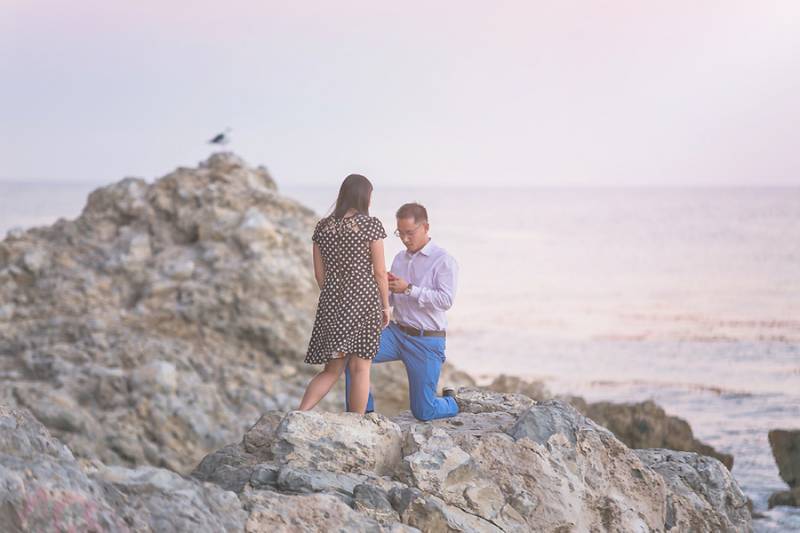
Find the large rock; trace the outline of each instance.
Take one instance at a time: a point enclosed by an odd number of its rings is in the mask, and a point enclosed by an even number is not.
[[[11,232],[0,244],[0,397],[0,402],[28,409],[82,461],[130,466],[151,465],[186,472],[208,453],[236,439],[266,411],[295,409],[316,367],[302,364],[318,297],[310,260],[310,237],[318,215],[280,193],[264,167],[252,168],[234,154],[220,153],[194,168],[181,168],[151,183],[132,177],[93,191],[77,220],[60,220],[52,226]],[[401,363],[376,365],[373,379],[378,411],[393,415],[409,408],[407,378]],[[447,385],[474,385],[472,378],[447,364],[441,376]],[[340,383],[318,407],[323,410],[342,411],[344,404],[343,387]]]
[[[205,484],[190,478],[184,478],[166,469],[143,467],[134,470],[121,467],[83,469],[67,447],[52,437],[46,429],[26,411],[0,406],[0,531],[166,531],[188,532],[209,531],[241,531],[248,515],[235,495],[212,484]]]
[[[738,531],[749,525],[751,518],[748,500],[741,491],[733,478],[717,459],[694,453],[660,449],[635,450],[642,462],[664,477],[674,496],[668,501],[668,514],[672,514],[674,523],[679,524],[689,524],[689,531]],[[678,497],[683,500],[684,505],[677,505]]]
[[[464,388],[456,398],[465,411],[453,418],[421,423],[405,412],[391,420],[382,416],[301,412],[268,412],[236,442],[206,457],[189,479],[162,468],[145,466],[134,469],[100,464],[82,465],[26,411],[0,408],[0,531],[96,530],[115,531],[311,531],[328,530],[373,532],[586,531],[750,531],[751,525],[747,502],[726,468],[713,458],[666,450],[630,450],[613,435],[560,400],[536,403],[529,399]]]
[[[770,508],[777,506],[800,506],[800,430],[771,430],[768,434],[769,441],[781,478],[789,485],[790,490],[773,493],[770,497],[768,503]]]
[[[486,388],[493,391],[504,393],[514,393],[523,394],[537,401],[551,399],[553,395],[542,381],[529,381],[516,376],[510,376],[505,374],[501,374],[494,379]]]
[[[396,528],[402,524],[426,531],[750,531],[750,518],[745,499],[728,470],[714,459],[656,449],[642,457],[568,404],[558,401],[538,403],[523,395],[501,394],[474,389],[461,389],[456,398],[463,411],[454,418],[422,423],[406,412],[390,420],[375,414],[362,417],[324,413],[268,413],[236,443],[208,456],[198,467],[193,476],[237,491],[243,500],[255,492],[273,500],[271,511],[262,513],[281,524],[294,514],[274,494],[289,496],[327,495],[335,524],[349,523],[356,530],[373,527]],[[358,522],[347,509],[358,512],[366,522]],[[302,516],[314,516],[311,508]]]
[[[734,456],[719,451],[695,438],[690,425],[683,419],[669,415],[657,404],[649,400],[638,403],[617,403],[605,402],[587,403],[579,401],[572,401],[584,414],[599,424],[609,429],[622,441],[631,448],[643,449],[652,448],[664,448],[679,451],[689,451],[712,457],[719,460],[730,470],[733,466]]]
[[[565,396],[560,398],[570,403],[582,413],[613,432],[615,436],[631,448],[665,448],[680,451],[689,451],[713,457],[719,460],[730,470],[733,466],[734,456],[719,451],[695,438],[689,423],[678,417],[667,415],[663,409],[652,401],[636,403],[586,402],[583,398],[575,396]],[[541,381],[527,381],[516,376],[499,375],[487,388],[497,392],[522,394],[536,400],[550,399],[554,396]]]
[[[318,294],[311,269],[310,237],[317,216],[310,210],[278,193],[274,182],[264,168],[252,168],[233,154],[216,154],[195,168],[181,168],[151,183],[132,177],[93,191],[77,220],[60,220],[52,226],[8,233],[0,248],[0,402],[30,410],[83,461],[130,466],[145,465],[164,466],[179,472],[190,470],[205,454],[239,437],[264,411],[295,409],[314,368],[302,364]],[[323,401],[322,409],[342,410],[340,388]]]
[[[771,430],[768,434],[768,438],[781,478],[792,488],[800,487],[800,430],[777,430]]]

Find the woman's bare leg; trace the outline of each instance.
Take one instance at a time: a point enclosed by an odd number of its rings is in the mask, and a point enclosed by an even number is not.
[[[372,361],[368,359],[364,359],[355,355],[350,355],[348,364],[351,382],[349,400],[349,404],[350,412],[354,412],[364,414],[367,404],[370,386],[370,370]]]
[[[336,382],[344,369],[347,358],[344,357],[331,359],[326,365],[325,368],[312,379],[308,385],[298,410],[304,411],[313,409],[319,402],[330,390]]]

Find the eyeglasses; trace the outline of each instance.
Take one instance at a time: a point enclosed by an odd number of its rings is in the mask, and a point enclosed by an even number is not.
[[[404,236],[407,237],[413,237],[417,230],[424,224],[420,223],[412,230],[403,232],[398,229],[394,230],[394,235],[401,238],[401,240]]]

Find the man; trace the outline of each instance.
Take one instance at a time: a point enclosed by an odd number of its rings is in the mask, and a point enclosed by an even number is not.
[[[445,360],[446,329],[447,323],[445,312],[452,306],[456,290],[458,269],[457,263],[445,250],[434,243],[430,237],[427,211],[421,204],[409,203],[400,207],[396,214],[397,224],[396,236],[400,237],[406,249],[395,256],[389,275],[390,303],[394,308],[394,321],[382,332],[379,351],[372,363],[402,360],[408,375],[411,412],[421,421],[455,416],[459,411],[451,389],[446,389],[444,397],[437,397],[436,390],[442,364]],[[373,396],[370,392],[366,412],[374,411]],[[349,373],[346,373],[346,384],[349,396]]]

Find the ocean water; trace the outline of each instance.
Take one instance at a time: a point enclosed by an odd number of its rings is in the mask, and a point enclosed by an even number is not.
[[[787,508],[766,509],[769,494],[785,488],[769,449],[766,432],[775,428],[800,428],[800,188],[689,188],[503,189],[383,188],[376,182],[371,214],[380,217],[390,235],[386,242],[388,259],[403,247],[393,235],[395,209],[406,201],[418,201],[428,206],[432,236],[455,256],[460,265],[460,283],[454,307],[449,313],[448,360],[486,381],[503,372],[546,381],[553,392],[580,394],[589,400],[630,401],[655,400],[669,413],[688,420],[698,438],[735,456],[733,474],[764,518],[753,522],[757,531],[800,531],[800,510]],[[0,236],[10,227],[49,224],[61,216],[77,217],[94,185],[48,185],[0,184]],[[281,190],[324,215],[336,197],[338,182],[328,187],[281,186]]]

